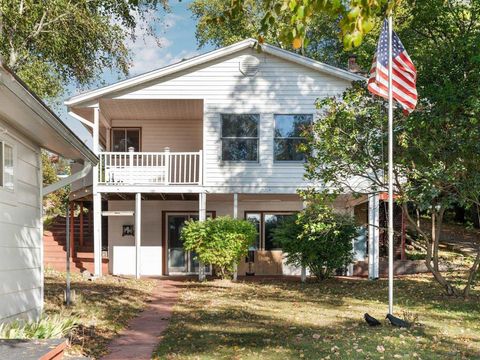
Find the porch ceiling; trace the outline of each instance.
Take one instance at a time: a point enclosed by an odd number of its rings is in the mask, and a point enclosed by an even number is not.
[[[201,120],[203,117],[203,100],[188,100],[174,99],[170,100],[164,99],[108,99],[100,101],[100,111],[108,120],[169,120],[196,119]]]

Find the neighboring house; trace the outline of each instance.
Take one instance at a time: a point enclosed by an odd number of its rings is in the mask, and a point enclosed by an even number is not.
[[[0,63],[0,249],[0,323],[20,318],[35,319],[42,312],[43,296],[42,194],[59,187],[81,177],[79,173],[42,191],[41,147],[78,162],[96,164],[99,160],[64,123],[9,70]]]
[[[341,94],[353,81],[365,79],[354,73],[327,65],[266,44],[257,52],[254,40],[249,39],[112,85],[75,96],[65,102],[71,115],[83,123],[93,133],[93,146],[100,159],[99,166],[94,169],[92,181],[75,184],[71,200],[93,201],[95,274],[101,276],[101,262],[108,260],[110,274],[173,275],[198,273],[199,265],[192,254],[184,251],[179,234],[185,220],[225,215],[248,219],[257,224],[259,234],[255,259],[251,269],[258,275],[296,274],[300,271],[284,265],[282,252],[274,243],[271,233],[277,221],[302,209],[303,204],[296,192],[298,188],[305,187],[303,158],[295,146],[302,141],[301,128],[311,123],[316,115],[316,98]],[[338,210],[352,212],[358,201],[345,194],[336,203]],[[239,267],[240,276],[249,270],[249,264],[242,262]],[[374,207],[376,202],[371,200],[370,207]]]

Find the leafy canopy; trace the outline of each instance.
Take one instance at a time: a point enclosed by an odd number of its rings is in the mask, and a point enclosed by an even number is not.
[[[252,2],[250,6],[244,8],[242,14],[232,18],[223,16],[231,6],[223,0],[194,0],[190,6],[192,13],[197,20],[196,37],[200,47],[210,44],[216,47],[223,47],[248,38],[256,38],[262,27],[261,23],[266,11],[261,1]],[[339,66],[346,65],[348,56],[343,50],[343,45],[338,36],[337,22],[328,15],[321,13],[311,19],[308,34],[309,42],[302,50],[304,55],[320,61]],[[291,51],[296,51],[290,41],[285,42],[279,35],[283,24],[288,23],[288,14],[286,11],[283,17],[279,16],[277,20],[273,23],[262,33],[263,41]]]
[[[99,74],[106,69],[116,69],[127,75],[130,64],[129,50],[125,43],[134,33],[135,27],[151,12],[160,7],[167,10],[167,0],[44,0],[40,1],[30,0],[10,0],[0,2],[0,55],[5,63],[21,77],[39,96],[52,98],[61,94],[66,84],[73,82],[84,85],[96,80]]]
[[[232,5],[219,19],[225,18],[229,21],[242,16],[247,12],[260,6],[262,15],[258,35],[260,42],[264,42],[264,36],[274,27],[278,29],[277,36],[283,43],[290,44],[296,49],[308,46],[310,36],[311,24],[320,16],[328,16],[336,23],[345,48],[349,49],[360,46],[365,35],[369,33],[374,27],[376,17],[390,13],[400,0],[389,1],[385,0],[350,0],[346,1],[334,0],[267,0],[263,1],[253,0],[232,0]]]

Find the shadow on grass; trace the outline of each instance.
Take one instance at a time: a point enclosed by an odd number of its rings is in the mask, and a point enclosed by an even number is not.
[[[344,315],[353,299],[367,308],[380,310],[387,299],[387,281],[374,282],[334,279],[323,283],[296,284],[291,282],[268,281],[251,283],[243,282],[235,285],[219,282],[203,283],[191,283],[187,285],[188,296],[177,307],[168,329],[155,353],[156,358],[165,359],[197,358],[201,359],[236,358],[292,359],[296,358],[319,359],[325,356],[337,355],[339,359],[392,358],[396,353],[414,359],[416,352],[423,359],[451,359],[476,358],[480,356],[465,337],[454,337],[442,336],[436,328],[414,327],[404,332],[387,325],[377,328],[370,328],[362,320],[363,313],[358,310],[358,320],[352,319],[352,314]],[[480,304],[473,300],[465,302],[444,298],[438,295],[439,289],[428,279],[417,280],[405,278],[396,280],[397,302],[409,309],[424,308],[438,308],[430,302],[443,302],[442,313],[428,311],[429,320],[449,321],[462,319],[461,315],[473,311],[472,319],[479,319]],[[322,319],[322,309],[331,314]],[[280,310],[278,314],[268,310],[276,307]],[[377,346],[384,346],[385,352],[378,350]],[[254,308],[245,305],[255,303]],[[309,307],[313,313],[307,313]]]
[[[388,300],[388,282],[384,279],[373,281],[343,278],[339,279],[335,278],[320,282],[309,282],[305,284],[289,281],[281,281],[270,279],[252,282],[245,280],[239,282],[251,287],[252,295],[259,299],[269,299],[274,292],[277,301],[295,302],[299,300],[330,306],[342,306],[353,299],[360,301],[375,301],[386,304]],[[477,317],[480,310],[480,290],[473,290],[470,299],[457,298],[445,295],[443,290],[433,278],[423,274],[420,278],[412,277],[403,277],[395,279],[394,286],[394,299],[396,304],[437,310],[462,313],[466,316],[472,316]],[[228,295],[240,300],[245,294],[239,293]],[[263,285],[261,291],[256,290],[255,284]],[[193,283],[189,286],[210,286]],[[212,286],[218,289],[212,282]]]
[[[415,337],[420,335],[425,343],[435,344],[434,335],[428,335],[420,328],[414,331],[414,335],[402,338],[405,347],[398,347],[398,341],[385,342],[384,337],[392,337],[397,341],[402,332],[387,326],[373,329],[354,321],[339,321],[333,326],[307,326],[297,323],[281,321],[277,318],[263,316],[242,310],[232,310],[218,311],[214,314],[197,309],[191,309],[198,315],[191,318],[182,314],[181,320],[175,318],[155,354],[156,358],[165,359],[175,354],[175,358],[182,358],[192,356],[202,358],[233,358],[237,355],[254,358],[259,354],[267,352],[264,358],[281,359],[295,359],[302,357],[309,359],[317,359],[330,354],[337,355],[342,359],[371,358],[371,355],[363,356],[356,350],[361,349],[363,353],[383,355],[376,350],[379,344],[400,354],[408,354],[408,350],[414,352],[417,346]],[[436,349],[431,358],[440,359],[460,359],[472,353],[465,345],[452,340],[442,343],[442,347]],[[367,335],[369,339],[362,339],[361,335]],[[393,358],[393,353],[386,358]]]

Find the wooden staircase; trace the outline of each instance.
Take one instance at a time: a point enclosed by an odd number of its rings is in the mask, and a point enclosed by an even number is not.
[[[53,222],[44,233],[43,239],[44,253],[44,263],[45,267],[50,267],[58,271],[66,271],[66,218],[58,215]],[[85,270],[94,273],[93,235],[92,230],[88,225],[88,217],[83,216],[83,244],[80,244],[80,218],[74,217],[74,245],[75,250],[70,261],[70,268],[72,272],[81,272]],[[108,274],[108,259],[102,259],[102,274]]]

